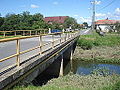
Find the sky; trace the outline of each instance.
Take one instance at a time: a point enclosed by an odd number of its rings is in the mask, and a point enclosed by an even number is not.
[[[68,16],[72,17],[76,19],[78,23],[88,22],[90,25],[92,18],[92,1],[94,0],[1,0],[0,3],[0,12],[3,17],[8,13],[12,13],[19,14],[23,12],[24,11],[28,11],[32,14],[39,13],[43,14],[44,17],[53,16]],[[96,15],[95,19],[97,20],[109,18],[110,19],[116,20],[120,20],[120,0],[97,0],[95,1],[96,11]]]

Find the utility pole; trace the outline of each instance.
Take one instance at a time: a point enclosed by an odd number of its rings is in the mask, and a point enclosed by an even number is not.
[[[93,13],[92,11],[93,14],[92,17],[92,28],[90,29],[94,30],[95,26],[95,8],[96,0],[93,0],[92,3],[93,7],[92,8]]]

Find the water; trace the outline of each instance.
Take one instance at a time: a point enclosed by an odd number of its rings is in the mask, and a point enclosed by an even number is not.
[[[109,70],[110,73],[113,73],[120,74],[120,64],[108,64],[98,63],[88,62],[78,61],[74,61],[73,64],[73,73],[83,75],[87,75],[91,74],[92,71],[96,69],[104,69],[104,68],[108,70]]]

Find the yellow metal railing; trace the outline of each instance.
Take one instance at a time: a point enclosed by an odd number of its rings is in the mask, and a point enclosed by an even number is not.
[[[11,35],[10,34],[10,32],[12,36],[15,35],[13,36],[22,35],[24,36],[27,35],[31,36],[33,32],[34,34],[33,35],[44,34],[48,33],[48,29],[38,29],[34,30],[20,30],[6,31],[0,31],[1,35],[1,37],[7,37],[7,34]],[[20,34],[19,35],[19,33],[20,33]]]
[[[52,49],[56,46],[55,43],[57,41],[59,41],[59,44],[61,44],[66,41],[68,41],[68,40],[77,36],[78,36],[78,32],[74,32],[76,33],[57,33],[58,36],[59,34],[59,39],[55,40],[54,36],[55,36],[56,33],[48,34],[44,34],[31,36],[18,37],[20,38],[16,37],[16,38],[2,39],[1,38],[0,43],[12,41],[16,41],[16,53],[7,57],[0,59],[0,63],[1,62],[5,61],[14,57],[18,57],[16,59],[16,65],[19,66],[20,66],[20,55],[27,53],[34,50],[39,49],[39,52],[35,54],[37,55],[40,54],[43,54],[44,50],[42,50],[42,47],[46,46],[51,44],[53,46],[51,47]],[[35,47],[27,49],[28,50],[20,51],[21,50],[20,45],[20,40],[30,38],[35,38],[33,37],[38,37],[39,39],[39,45]],[[52,37],[52,41],[49,42],[44,44],[43,43],[42,37],[47,35],[51,35]],[[61,36],[64,35],[64,38]]]

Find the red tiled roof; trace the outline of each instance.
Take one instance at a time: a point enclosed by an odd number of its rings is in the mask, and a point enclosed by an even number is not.
[[[48,23],[49,22],[50,22],[63,23],[64,23],[65,19],[69,17],[67,16],[59,16],[55,17],[46,17],[45,16],[44,21]]]
[[[97,24],[114,24],[118,22],[120,22],[120,21],[116,20],[110,20],[107,19],[103,20],[99,20],[94,23]]]

